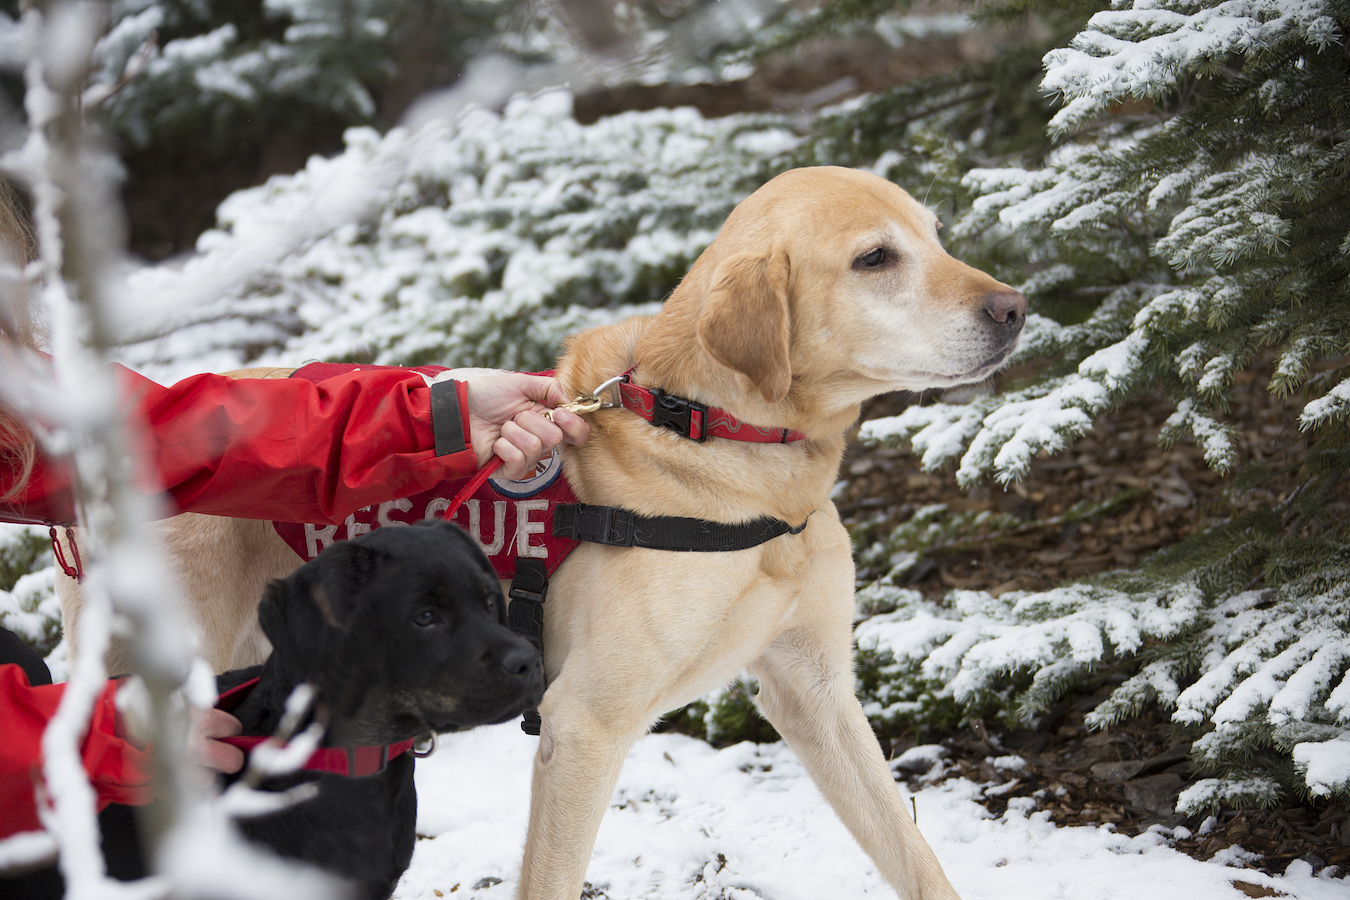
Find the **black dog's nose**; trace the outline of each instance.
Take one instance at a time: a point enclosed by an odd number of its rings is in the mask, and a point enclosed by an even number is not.
[[[1001,291],[987,295],[984,304],[984,308],[994,321],[1012,328],[1018,326],[1025,318],[1027,307],[1027,300],[1022,294],[1012,291]]]
[[[512,677],[521,678],[527,677],[535,670],[541,668],[541,661],[538,653],[532,646],[511,646],[499,655],[498,665],[501,670]]]

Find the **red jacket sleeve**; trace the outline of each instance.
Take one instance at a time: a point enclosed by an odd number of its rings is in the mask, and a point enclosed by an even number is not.
[[[471,448],[438,457],[431,408],[431,391],[418,373],[399,369],[356,370],[315,383],[302,379],[234,379],[219,375],[197,375],[166,388],[125,369],[120,369],[125,396],[133,398],[147,433],[138,464],[149,490],[163,489],[171,503],[171,511],[320,524],[339,523],[358,508],[422,492],[440,482],[469,476],[478,468]],[[27,493],[9,502],[10,518],[65,522],[72,521],[68,474],[61,464],[40,458]],[[468,436],[465,384],[457,383],[461,421],[455,425]],[[0,494],[6,485],[0,471]]]
[[[34,793],[34,779],[40,776],[42,762],[41,738],[63,695],[65,684],[31,686],[19,665],[0,664],[0,722],[4,723],[0,752],[0,838],[21,831],[40,829]],[[117,735],[117,712],[113,700],[119,682],[109,681],[96,703],[89,731],[82,746],[83,764],[97,794],[100,811],[110,803],[140,805],[151,801],[151,755]]]

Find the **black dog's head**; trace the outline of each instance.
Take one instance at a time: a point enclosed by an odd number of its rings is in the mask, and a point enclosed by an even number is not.
[[[273,647],[273,660],[287,682],[312,682],[329,712],[327,743],[392,743],[430,731],[445,732],[507,720],[538,703],[543,693],[542,662],[535,648],[505,627],[505,601],[491,564],[465,531],[444,521],[428,520],[411,527],[387,527],[333,545],[285,579],[271,582],[259,607],[260,622]]]

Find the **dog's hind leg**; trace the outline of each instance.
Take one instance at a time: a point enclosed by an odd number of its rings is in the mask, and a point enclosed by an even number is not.
[[[758,701],[761,710],[788,743],[848,829],[903,900],[959,900],[932,851],[911,818],[854,692],[852,642],[846,628],[827,642],[817,629],[800,629],[783,634],[770,645],[750,669],[760,682]]]

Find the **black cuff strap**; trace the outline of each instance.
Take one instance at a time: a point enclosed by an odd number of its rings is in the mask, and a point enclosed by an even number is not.
[[[436,456],[450,455],[464,451],[468,446],[463,429],[457,384],[453,379],[430,384],[430,404]]]
[[[614,546],[634,547],[687,552],[725,552],[748,549],[782,535],[800,533],[806,526],[806,521],[795,527],[782,520],[764,517],[745,523],[733,525],[686,517],[645,517],[622,509],[576,503],[556,505],[554,513],[553,536]]]

